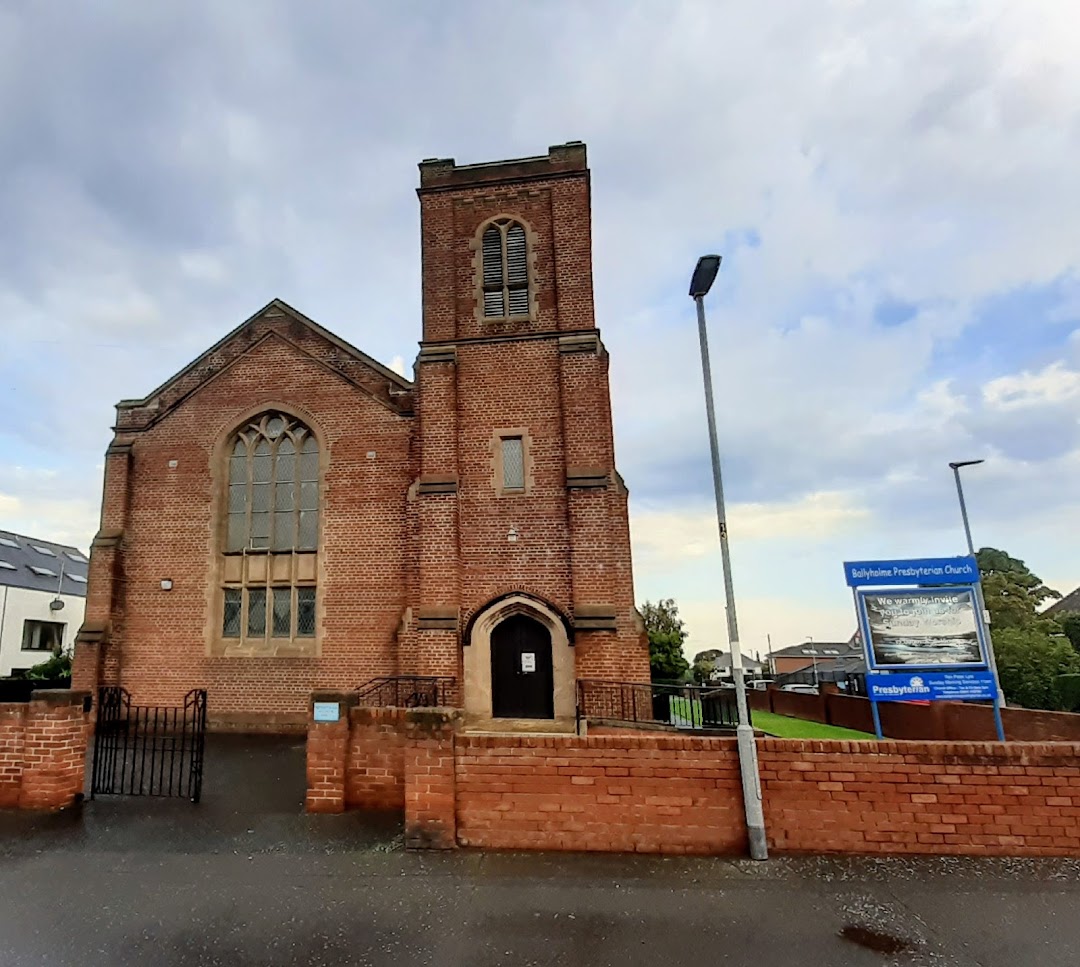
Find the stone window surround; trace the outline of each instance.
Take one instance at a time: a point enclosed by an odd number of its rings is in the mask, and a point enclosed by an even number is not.
[[[481,325],[488,324],[536,322],[538,318],[538,304],[536,278],[536,264],[537,236],[530,224],[520,215],[505,212],[485,219],[479,226],[469,246],[473,253],[474,307],[474,320]],[[483,234],[493,224],[506,221],[513,222],[521,225],[525,232],[527,273],[529,297],[529,311],[527,315],[484,316],[483,251]]]
[[[497,496],[507,498],[526,495],[534,489],[532,445],[531,435],[527,427],[503,427],[494,429],[491,443],[492,485]],[[525,485],[523,489],[506,490],[503,486],[504,477],[502,441],[507,438],[521,438],[522,443]]]
[[[496,626],[508,617],[521,614],[536,620],[547,630],[551,637],[554,693],[554,713],[556,719],[570,719],[576,715],[576,678],[574,650],[569,640],[565,624],[555,611],[536,599],[523,595],[514,594],[499,600],[480,613],[473,621],[467,646],[463,650],[464,700],[466,714],[473,719],[486,719],[492,716],[491,636]]]
[[[326,485],[329,451],[326,434],[316,419],[302,407],[272,399],[236,414],[219,432],[210,456],[212,489],[211,494],[211,528],[204,636],[207,657],[218,658],[318,657],[322,651],[325,577],[324,560]],[[279,412],[304,424],[319,446],[318,533],[315,552],[274,552],[270,550],[248,551],[240,554],[223,552],[227,536],[229,462],[236,433],[255,418],[269,411]],[[226,581],[228,561],[243,558],[244,571],[253,565],[264,572],[276,572],[275,559],[291,558],[288,581],[282,581],[280,586],[314,586],[316,590],[315,635],[284,638],[269,635],[265,639],[225,638],[222,633],[225,586],[252,586],[246,574]],[[247,616],[243,613],[240,620],[246,624]],[[309,559],[301,564],[299,557]]]

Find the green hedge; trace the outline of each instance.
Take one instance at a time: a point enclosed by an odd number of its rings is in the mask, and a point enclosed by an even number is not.
[[[1060,707],[1066,711],[1075,712],[1080,712],[1080,672],[1058,675],[1056,684]]]

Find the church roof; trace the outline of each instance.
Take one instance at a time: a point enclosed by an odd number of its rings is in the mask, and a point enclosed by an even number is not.
[[[190,363],[142,399],[123,399],[117,405],[118,415],[117,430],[142,429],[158,421],[203,385],[242,356],[255,345],[271,335],[282,338],[395,411],[404,414],[411,413],[413,383],[326,329],[280,299],[274,299],[218,341]]]

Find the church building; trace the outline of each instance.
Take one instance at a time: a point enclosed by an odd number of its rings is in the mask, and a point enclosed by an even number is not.
[[[584,144],[571,141],[537,157],[472,165],[441,159],[421,162],[422,340],[410,382],[280,300],[273,300],[148,396],[121,401],[106,458],[101,524],[92,546],[85,616],[76,647],[74,688],[121,684],[139,704],[178,704],[191,688],[206,688],[211,725],[220,728],[294,728],[305,723],[313,689],[355,689],[380,676],[438,676],[446,681],[445,701],[463,708],[474,723],[494,718],[567,719],[574,715],[577,678],[648,682],[648,644],[634,602],[625,484],[615,466],[606,352],[593,313],[589,176]]]

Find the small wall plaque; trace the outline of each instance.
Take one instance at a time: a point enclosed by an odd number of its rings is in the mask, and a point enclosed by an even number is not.
[[[336,722],[340,720],[340,704],[336,702],[315,702],[313,705],[313,716],[315,722]]]
[[[535,653],[521,653],[521,668],[522,672],[536,672],[536,657]]]

